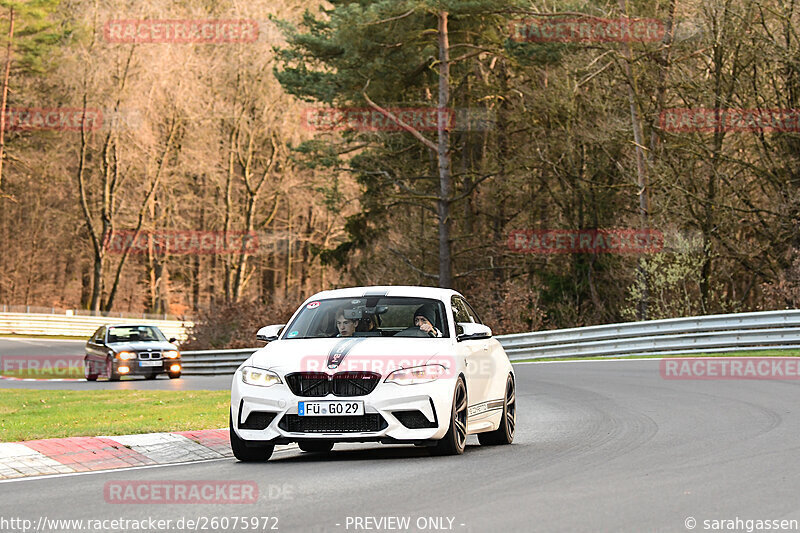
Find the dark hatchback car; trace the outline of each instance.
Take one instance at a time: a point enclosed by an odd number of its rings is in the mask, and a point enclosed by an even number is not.
[[[154,379],[160,374],[167,373],[172,380],[181,376],[181,364],[180,353],[173,337],[169,341],[157,327],[149,325],[139,325],[123,324],[101,326],[86,343],[84,364],[85,376],[88,381],[95,381],[99,377],[104,377],[111,381],[119,380],[122,375],[132,375],[143,376],[148,379]]]

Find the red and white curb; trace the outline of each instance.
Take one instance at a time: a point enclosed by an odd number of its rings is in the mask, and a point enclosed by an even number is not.
[[[232,457],[227,429],[206,430],[117,436],[81,437],[35,440],[12,443],[0,443],[0,479],[114,469],[141,466],[169,464]]]
[[[86,381],[86,378],[21,378],[6,376],[0,376],[0,380],[16,381],[33,382],[43,381],[50,382],[73,382]]]

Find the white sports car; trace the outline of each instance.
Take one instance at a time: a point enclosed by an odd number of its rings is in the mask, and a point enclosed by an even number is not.
[[[515,375],[506,353],[464,298],[456,291],[438,288],[389,286],[350,288],[320,292],[304,302],[286,325],[267,326],[258,331],[258,340],[269,341],[238,368],[231,384],[230,440],[234,456],[242,461],[266,461],[276,445],[297,442],[303,451],[327,453],[336,442],[406,443],[429,447],[436,454],[462,454],[467,434],[477,434],[481,445],[512,443],[515,426]]]

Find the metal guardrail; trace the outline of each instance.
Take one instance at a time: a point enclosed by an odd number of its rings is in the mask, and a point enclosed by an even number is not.
[[[511,360],[569,357],[573,356],[600,357],[705,353],[746,351],[757,351],[767,349],[800,349],[800,310],[786,310],[645,321],[497,336]],[[258,348],[253,349],[181,352],[185,373],[206,375],[230,374]]]
[[[233,374],[240,364],[252,355],[259,348],[251,348],[249,349],[213,350],[205,351],[181,351],[182,373],[188,375],[216,375]]]
[[[182,340],[187,339],[187,331],[193,324],[188,322],[95,316],[74,316],[55,314],[0,313],[0,334],[39,335],[57,335],[81,337],[87,339],[101,326],[107,324],[145,324],[157,326],[168,338],[173,337]]]
[[[727,352],[747,350],[782,349],[800,348],[800,309],[692,317],[615,324],[498,336],[511,360],[580,356],[606,357],[610,356],[657,355]]]
[[[22,305],[14,305],[2,304],[0,307],[0,313],[48,314],[53,315],[80,316],[100,316],[110,318],[125,318],[155,320],[180,321],[180,317],[167,314],[138,313],[111,311],[96,311],[84,309],[67,309],[59,307],[49,307]]]

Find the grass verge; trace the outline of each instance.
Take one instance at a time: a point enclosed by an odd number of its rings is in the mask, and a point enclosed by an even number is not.
[[[143,433],[227,428],[230,397],[230,391],[140,391],[136,390],[66,391],[18,389],[4,389],[0,397],[0,442],[12,442],[37,439],[80,436],[118,435]]]
[[[625,356],[613,357],[572,357],[556,358],[526,359],[512,361],[512,363],[531,362],[572,361],[588,360],[629,359],[649,359],[672,358],[724,357],[800,357],[800,350],[779,350],[761,350],[737,352],[711,353],[686,354],[666,355]]]

